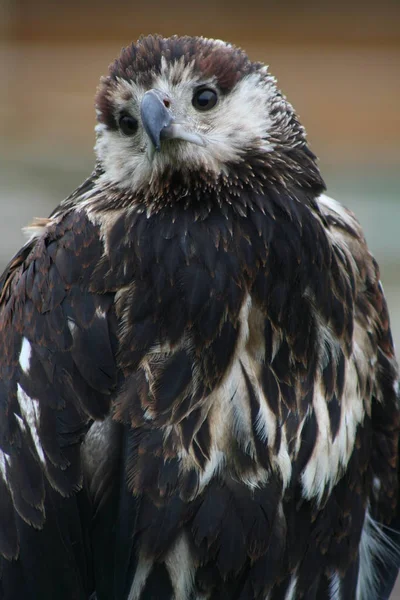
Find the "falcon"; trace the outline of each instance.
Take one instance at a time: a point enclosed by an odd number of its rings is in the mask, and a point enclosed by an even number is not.
[[[397,508],[399,410],[396,367],[387,308],[377,269],[355,216],[324,193],[325,186],[301,123],[266,68],[232,45],[206,38],[147,36],[123,50],[97,89],[96,165],[93,174],[46,219],[37,220],[30,229],[30,240],[11,261],[0,282],[0,504],[1,600],[372,600],[389,597],[399,558],[385,524],[393,524]]]

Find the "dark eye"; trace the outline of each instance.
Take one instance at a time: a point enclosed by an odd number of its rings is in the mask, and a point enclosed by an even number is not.
[[[137,120],[133,117],[129,115],[122,115],[119,120],[119,127],[122,133],[128,136],[131,135],[135,134],[138,128],[138,124]]]
[[[217,92],[215,90],[208,88],[199,88],[194,94],[192,102],[193,106],[198,110],[202,111],[206,111],[212,109],[216,105],[218,98]]]

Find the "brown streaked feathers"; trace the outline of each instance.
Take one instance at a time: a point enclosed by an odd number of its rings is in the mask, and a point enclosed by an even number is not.
[[[97,103],[100,136],[113,135],[111,145],[120,143],[114,96],[121,80],[148,89],[162,70],[162,63],[182,65],[170,71],[172,89],[180,84],[180,75],[212,79],[227,98],[246,79],[265,87],[270,126],[219,170],[169,163],[147,188],[130,189],[110,176],[100,159],[92,176],[33,231],[32,239],[9,264],[0,282],[0,549],[2,565],[0,599],[115,600],[295,600],[368,600],[384,586],[380,579],[370,580],[374,565],[385,557],[384,522],[391,523],[397,507],[399,414],[396,365],[387,309],[376,263],[369,253],[359,225],[351,213],[323,194],[324,184],[297,117],[263,67],[232,46],[201,38],[148,36],[123,51],[100,86]]]

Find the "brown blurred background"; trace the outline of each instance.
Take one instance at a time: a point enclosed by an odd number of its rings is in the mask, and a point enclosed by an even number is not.
[[[239,0],[190,0],[148,1],[104,0],[55,2],[51,0],[0,0],[0,202],[1,210],[0,237],[0,269],[24,240],[19,230],[34,216],[44,216],[89,173],[93,164],[94,122],[93,96],[99,77],[122,47],[143,33],[196,34],[226,39],[245,48],[252,58],[266,62],[300,115],[314,150],[318,155],[329,193],[353,209],[363,224],[370,247],[381,265],[383,283],[388,298],[395,340],[400,348],[400,199],[399,188],[400,148],[400,0],[384,0],[374,3],[362,0],[328,2],[323,0],[285,1]]]

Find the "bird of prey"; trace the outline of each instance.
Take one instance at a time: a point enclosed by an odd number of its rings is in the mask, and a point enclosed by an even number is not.
[[[147,36],[123,50],[97,89],[96,168],[90,177],[46,219],[35,222],[30,239],[10,263],[1,280],[0,321],[0,504],[1,600],[371,600],[387,597],[396,573],[396,553],[383,525],[395,519],[397,504],[399,412],[396,365],[387,309],[376,265],[354,215],[324,193],[326,188],[298,117],[263,64],[251,61],[243,51],[222,41],[203,38]]]

